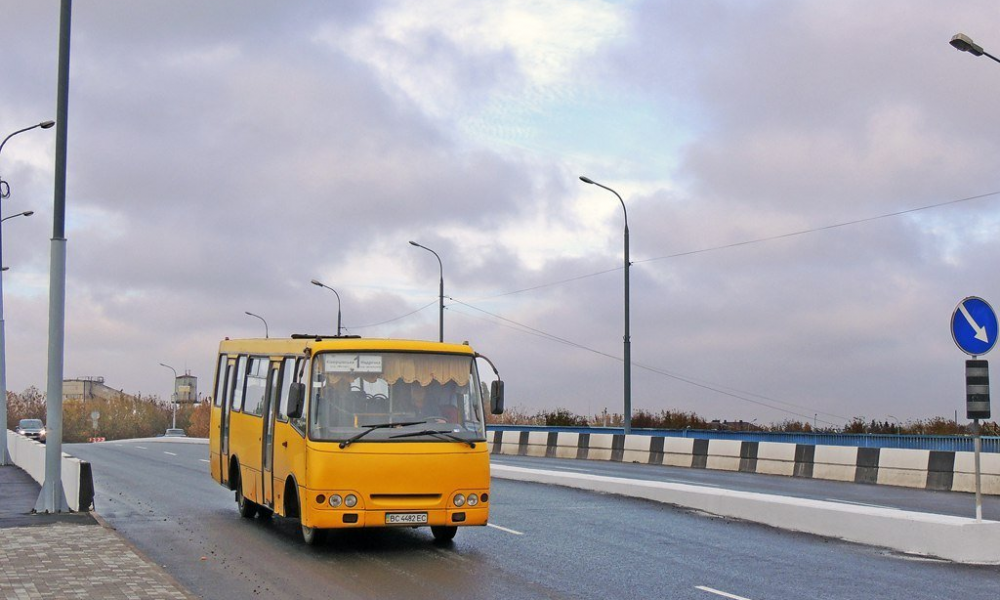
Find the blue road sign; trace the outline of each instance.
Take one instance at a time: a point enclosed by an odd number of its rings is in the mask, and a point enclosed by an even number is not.
[[[967,297],[958,304],[952,316],[951,323],[952,336],[957,346],[964,352],[973,356],[983,356],[991,350],[997,341],[998,329],[998,322],[996,314],[990,305],[983,299],[976,297]]]

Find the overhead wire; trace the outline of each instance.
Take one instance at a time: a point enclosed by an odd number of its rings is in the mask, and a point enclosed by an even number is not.
[[[758,238],[667,255],[630,261],[632,265],[640,265],[646,263],[724,250],[831,230],[942,207],[1000,195],[1000,190],[903,210],[821,226]],[[477,300],[492,299],[536,290],[572,282],[613,272],[623,270],[625,266],[616,267],[551,282],[477,298]]]
[[[841,419],[846,422],[848,418],[834,414],[752,393],[709,382],[701,382],[695,379],[683,376],[637,362],[632,361],[633,366],[703,389],[761,406],[807,419],[812,418],[817,420],[816,415],[820,414]],[[504,322],[501,325],[532,335],[574,347],[601,356],[622,362],[623,358],[615,355],[591,348],[582,344],[540,330],[472,305],[452,297],[448,298],[454,302]],[[775,403],[802,409],[813,411],[813,414],[805,414],[770,404],[760,400],[755,400],[746,396],[753,396]],[[838,424],[823,420],[824,424],[834,425]]]

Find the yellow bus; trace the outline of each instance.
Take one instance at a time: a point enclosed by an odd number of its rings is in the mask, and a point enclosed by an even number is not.
[[[299,519],[306,544],[320,543],[329,529],[370,527],[429,526],[436,541],[451,541],[460,526],[486,526],[490,501],[489,451],[486,442],[484,403],[488,394],[491,413],[503,412],[503,383],[491,362],[465,345],[418,341],[361,339],[355,336],[294,335],[286,339],[225,340],[220,343],[210,427],[211,477],[234,492],[239,511],[244,518],[279,516]],[[484,358],[497,376],[488,390],[480,381],[476,358]]]

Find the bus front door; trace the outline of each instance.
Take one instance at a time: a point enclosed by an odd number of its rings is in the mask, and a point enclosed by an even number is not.
[[[225,385],[223,389],[222,402],[220,418],[220,442],[219,471],[221,483],[228,483],[229,477],[229,444],[230,412],[234,383],[234,376],[236,369],[236,363],[234,359],[229,359],[225,371]]]
[[[262,448],[261,472],[263,477],[261,504],[273,510],[274,506],[274,488],[273,465],[275,420],[278,411],[280,387],[281,362],[272,362],[270,369],[262,414],[264,417],[262,421],[263,431],[261,448]]]

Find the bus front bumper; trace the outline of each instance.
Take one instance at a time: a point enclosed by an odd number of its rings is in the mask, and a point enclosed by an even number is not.
[[[488,508],[460,508],[417,510],[410,509],[404,510],[313,510],[308,516],[306,525],[315,528],[324,529],[378,527],[460,526],[485,526],[488,521]]]

